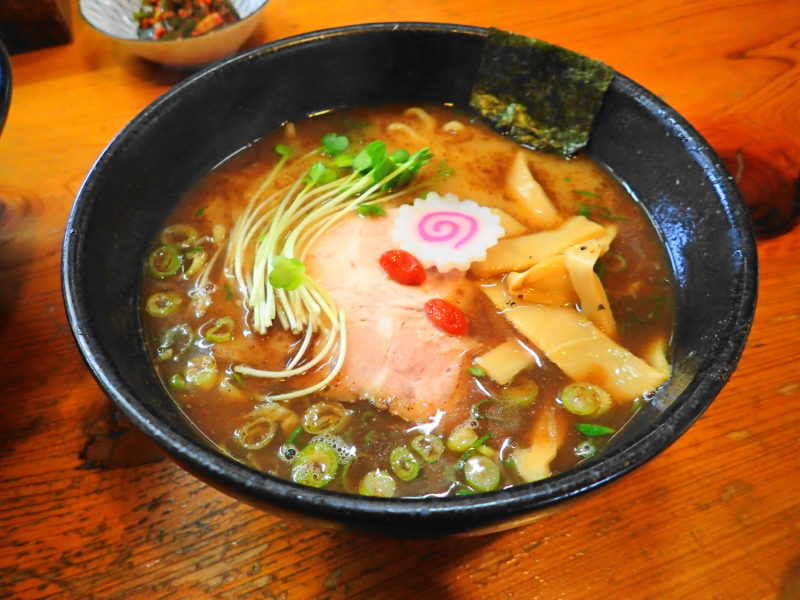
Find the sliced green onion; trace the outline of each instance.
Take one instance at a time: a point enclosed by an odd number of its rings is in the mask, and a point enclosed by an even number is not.
[[[472,446],[474,442],[478,439],[478,436],[474,429],[469,427],[461,426],[452,431],[447,441],[447,448],[452,451],[457,452],[463,452]]]
[[[574,453],[578,456],[584,458],[590,458],[594,456],[597,451],[596,447],[592,441],[588,440],[584,440],[576,445],[574,449]]]
[[[297,425],[292,431],[289,435],[286,440],[286,445],[292,445],[297,438],[303,431],[302,426]]]
[[[411,447],[425,462],[432,463],[438,460],[444,452],[445,447],[443,442],[439,437],[429,434],[415,436],[410,443]]]
[[[271,442],[277,431],[277,426],[274,420],[267,416],[261,416],[255,418],[238,429],[234,433],[234,437],[240,444],[244,448],[250,450],[258,450],[263,448]]]
[[[627,265],[627,260],[619,253],[608,251],[603,257],[602,263],[605,271],[612,273],[616,273],[625,269]]]
[[[339,454],[335,448],[329,444],[320,440],[311,443],[298,453],[292,464],[291,473],[291,479],[296,483],[319,488],[325,486],[335,478],[340,461]]]
[[[234,322],[232,318],[233,317],[225,316],[217,319],[212,327],[205,331],[203,336],[208,342],[219,343],[231,341],[234,328]]]
[[[182,302],[182,296],[176,292],[156,292],[148,297],[145,304],[145,309],[148,314],[155,317],[162,317],[167,316],[175,312]]]
[[[274,258],[272,262],[272,267],[268,278],[270,285],[274,288],[285,289],[289,291],[296,289],[303,283],[306,271],[305,266],[298,258],[290,258],[280,255]]]
[[[590,197],[598,197],[601,195],[599,193],[583,190],[572,190],[573,192],[574,193]]]
[[[473,442],[466,450],[455,464],[455,469],[460,470],[468,459],[475,453],[476,449],[482,445],[492,437],[492,432],[488,432]]]
[[[583,416],[595,414],[603,414],[610,408],[612,401],[610,394],[598,386],[586,383],[574,383],[565,387],[562,391],[559,397],[562,404],[566,410],[573,414]]]
[[[175,275],[180,269],[182,265],[182,258],[178,251],[174,246],[168,245],[161,245],[151,252],[148,258],[147,264],[150,274],[156,278],[163,279]]]
[[[503,401],[520,407],[529,406],[535,402],[539,392],[539,385],[534,381],[525,381],[507,387],[502,391],[500,395]]]
[[[481,413],[481,407],[488,403],[493,403],[497,404],[499,402],[494,398],[484,398],[473,404],[470,410],[471,416],[476,419],[486,419],[496,421],[502,420],[497,417],[493,417],[483,413]]]
[[[500,481],[500,470],[498,466],[494,461],[487,457],[482,455],[478,455],[468,458],[464,464],[464,476],[467,483],[474,489],[481,492],[487,492],[497,488]]]
[[[207,260],[208,254],[204,248],[200,247],[194,247],[185,252],[184,257],[191,260],[189,267],[185,271],[187,276],[192,277],[201,271]]]
[[[181,356],[191,345],[194,340],[194,335],[191,328],[186,323],[181,323],[170,328],[165,331],[160,344],[157,350],[157,356],[158,360],[167,360]]]
[[[217,382],[219,374],[215,360],[213,356],[206,354],[200,354],[193,357],[187,361],[183,374],[186,381],[189,385],[197,389],[206,391],[211,389]]]
[[[197,230],[192,226],[184,224],[177,224],[166,227],[162,232],[160,236],[160,240],[164,245],[176,247],[184,249],[195,246],[200,236]]]
[[[486,372],[483,368],[479,367],[475,366],[477,367],[469,367],[468,372],[474,377],[485,377],[487,373]]]
[[[382,216],[385,214],[385,210],[380,205],[376,204],[363,203],[357,205],[357,211],[359,215],[367,217],[371,217]]]
[[[302,423],[302,428],[310,434],[317,435],[325,433],[336,434],[341,432],[347,424],[350,418],[352,411],[346,409],[342,404],[334,402],[319,402],[309,407],[304,413]]]
[[[384,497],[386,498],[393,497],[396,490],[396,483],[389,473],[380,469],[374,471],[368,472],[362,479],[359,485],[359,494],[367,496]]]
[[[615,430],[609,427],[595,424],[577,423],[575,426],[578,431],[589,437],[596,437],[608,435],[614,433]]]
[[[394,448],[390,454],[390,464],[392,469],[397,476],[404,481],[410,481],[416,478],[419,473],[420,467],[419,463],[415,458],[409,449],[403,446],[399,446]]]

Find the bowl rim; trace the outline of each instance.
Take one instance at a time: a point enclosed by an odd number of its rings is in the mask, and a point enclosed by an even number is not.
[[[109,161],[128,136],[188,87],[243,62],[301,44],[311,44],[342,36],[418,31],[486,37],[489,29],[475,26],[408,21],[359,24],[313,31],[278,40],[223,60],[196,73],[157,98],[120,131],[97,159],[79,190],[66,227],[62,258],[63,295],[70,327],[86,363],[104,391],[133,422],[179,462],[208,481],[241,491],[247,501],[263,502],[317,519],[373,524],[378,528],[400,532],[413,521],[415,529],[430,525],[432,535],[458,533],[544,508],[613,482],[648,461],[673,443],[705,410],[725,384],[742,354],[753,319],[757,290],[757,267],[755,238],[744,203],[724,165],[700,134],[677,112],[651,92],[618,72],[612,85],[633,98],[666,127],[679,134],[681,141],[705,172],[717,195],[730,201],[726,216],[740,237],[741,258],[737,294],[730,310],[731,326],[718,341],[711,365],[691,381],[678,400],[664,410],[660,418],[632,440],[604,454],[601,461],[590,461],[565,472],[540,481],[480,494],[439,498],[373,498],[307,487],[256,471],[160,423],[115,371],[83,323],[89,323],[76,286],[77,226],[92,209],[91,193],[95,174]]]
[[[11,103],[13,84],[13,74],[8,51],[1,38],[0,41],[0,134],[5,125]]]
[[[243,24],[257,17],[266,6],[270,0],[258,0],[258,5],[246,16],[242,17],[237,21],[220,26],[210,30],[197,36],[189,37],[184,37],[166,40],[143,39],[136,37],[122,37],[106,30],[101,27],[88,17],[84,9],[85,5],[88,0],[78,0],[78,9],[82,20],[94,30],[99,33],[115,40],[129,44],[140,44],[159,45],[172,44],[176,42],[190,43],[199,44],[198,40],[204,40],[216,34],[226,31]]]

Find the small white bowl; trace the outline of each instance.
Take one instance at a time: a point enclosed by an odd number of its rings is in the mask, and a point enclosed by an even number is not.
[[[194,37],[169,40],[154,40],[140,39],[137,34],[138,24],[132,15],[141,8],[142,0],[79,0],[79,9],[84,20],[96,30],[117,40],[137,55],[149,60],[173,67],[195,67],[203,65],[236,52],[253,32],[260,20],[260,15],[269,0],[230,0],[241,19],[235,23],[223,26],[201,35]]]

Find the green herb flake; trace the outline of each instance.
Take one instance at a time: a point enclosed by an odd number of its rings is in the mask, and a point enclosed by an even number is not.
[[[357,211],[360,216],[369,217],[375,217],[382,216],[386,213],[383,207],[377,204],[362,203],[357,205]]]
[[[485,377],[487,373],[486,372],[483,368],[479,367],[469,367],[468,372],[474,377]]]
[[[613,69],[588,57],[534,38],[491,29],[482,56],[470,102],[471,106],[498,131],[527,146],[569,156],[573,155],[587,144],[592,124],[614,75]]]
[[[580,433],[589,437],[598,437],[612,434],[615,430],[609,427],[600,425],[583,423],[578,423],[574,425]]]
[[[232,290],[229,284],[225,283],[223,287],[224,291],[224,295],[226,300],[232,300],[234,299],[234,295]]]
[[[581,215],[588,218],[592,218],[592,214],[597,218],[608,220],[627,221],[627,217],[618,216],[611,213],[607,207],[601,205],[581,203],[578,203],[578,207],[577,214]],[[587,192],[572,190],[575,192],[585,194],[591,194],[591,192]]]
[[[586,196],[593,197],[598,197],[601,195],[597,193],[585,190],[572,190],[573,192],[574,193]]]
[[[438,175],[441,177],[448,177],[452,176],[455,172],[448,164],[446,161],[441,161],[438,171]]]
[[[205,211],[205,207],[202,207],[198,209],[195,214],[196,217],[200,217],[203,213]]]

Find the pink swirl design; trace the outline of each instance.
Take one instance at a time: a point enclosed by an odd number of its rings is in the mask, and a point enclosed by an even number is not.
[[[418,232],[422,239],[428,242],[447,242],[459,237],[453,248],[457,249],[474,237],[478,228],[477,220],[472,216],[461,212],[449,211],[435,211],[427,214],[419,221],[417,226]],[[465,234],[463,227],[459,224],[458,220],[463,220],[467,226],[468,230]]]

